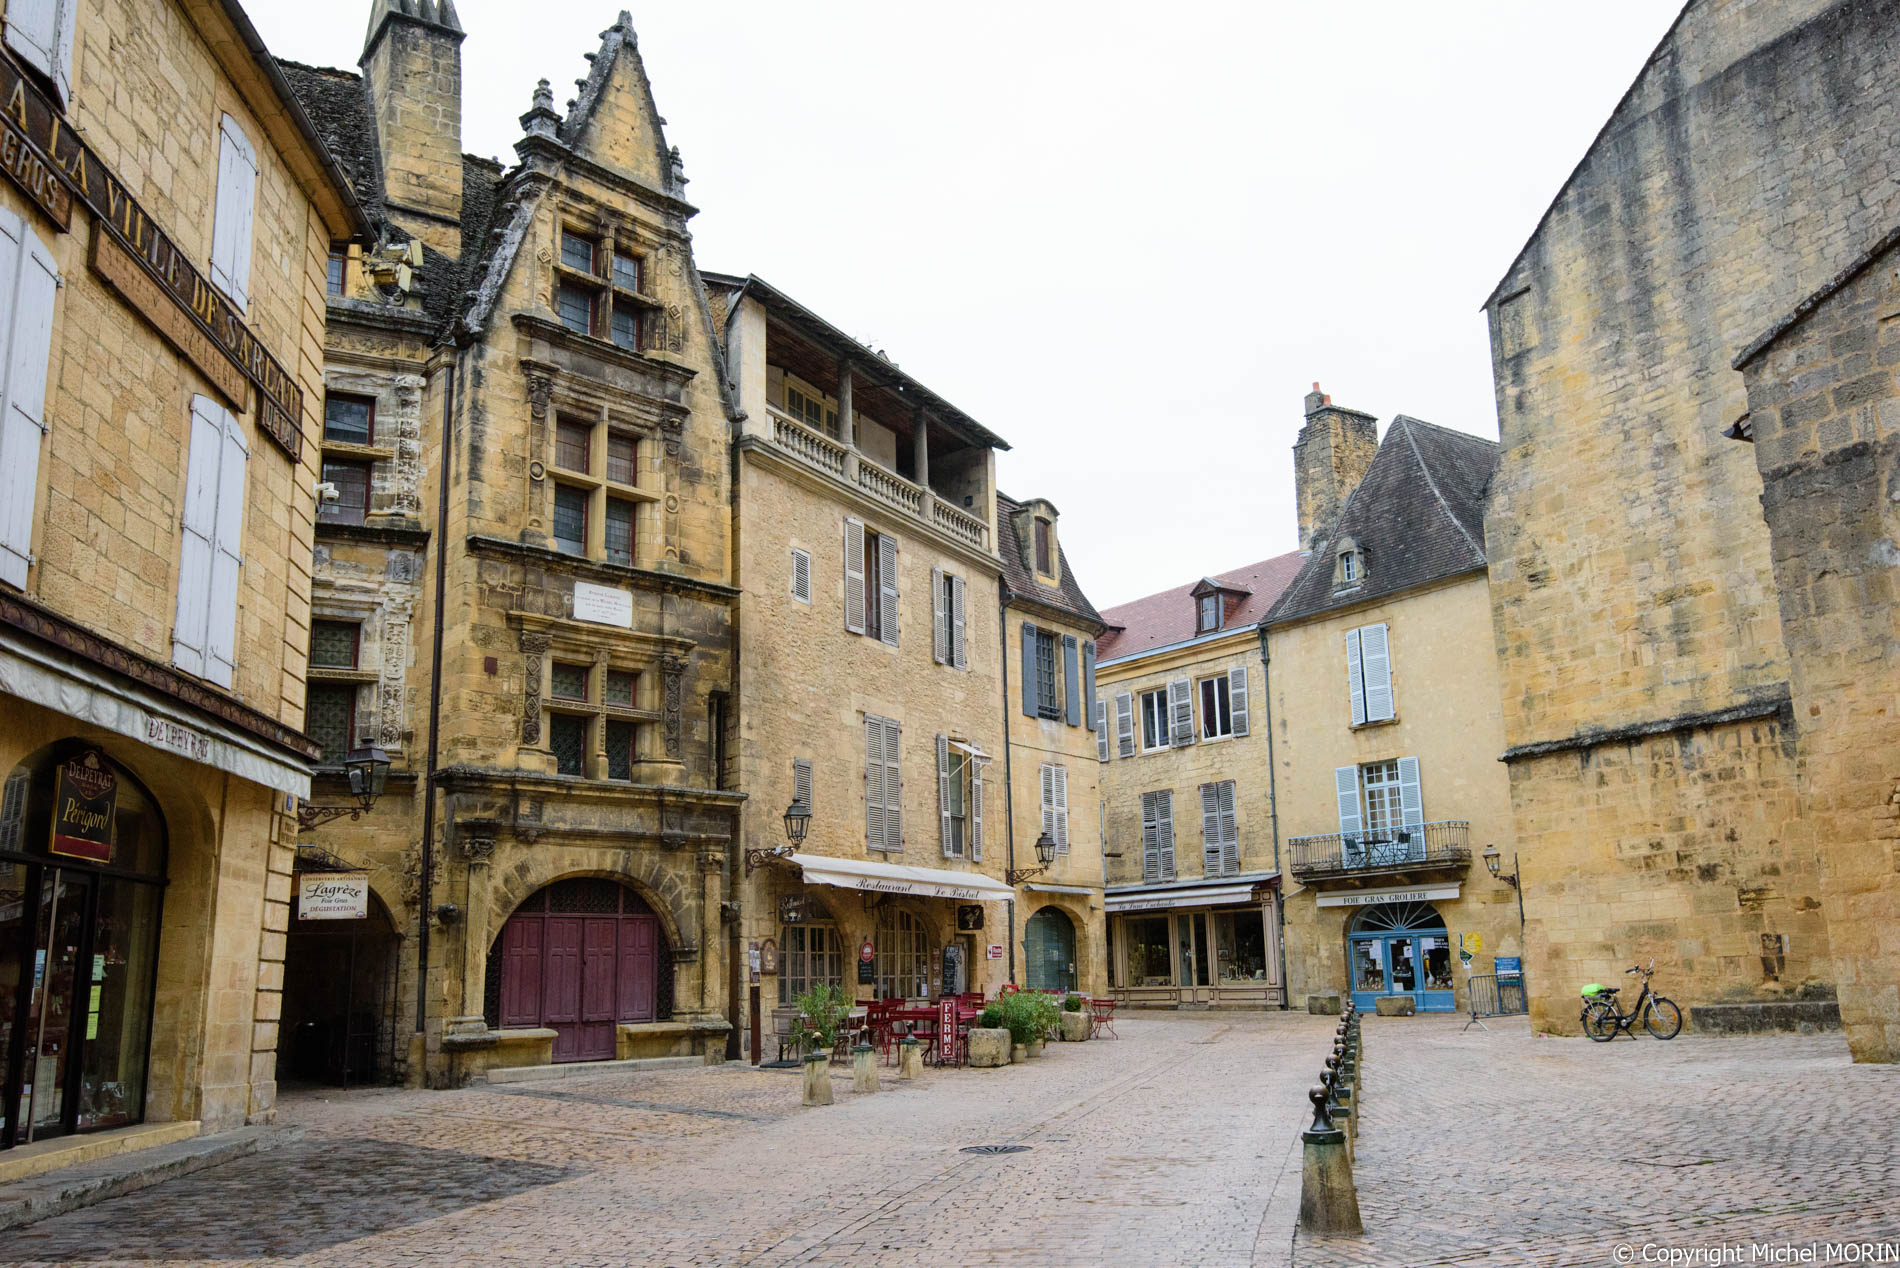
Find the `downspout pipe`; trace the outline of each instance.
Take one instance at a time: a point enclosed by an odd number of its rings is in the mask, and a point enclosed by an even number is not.
[[[1290,981],[1287,974],[1286,959],[1285,879],[1281,871],[1281,850],[1278,820],[1277,769],[1274,759],[1273,724],[1268,631],[1264,623],[1257,627],[1263,671],[1263,691],[1269,762],[1269,806],[1277,886],[1275,903],[1278,933],[1278,956],[1282,989],[1282,1011],[1290,1010]]]
[[[436,556],[434,587],[428,736],[423,783],[423,822],[419,848],[418,983],[415,1029],[417,1036],[426,1036],[429,985],[431,904],[434,863],[433,854],[442,693],[446,585],[447,525],[450,503],[450,465],[452,457],[452,425],[457,373],[457,350],[450,344],[443,401],[441,450],[439,459],[437,516],[433,540]],[[426,1074],[426,1037],[423,1054]]]
[[[1006,582],[999,582],[999,656],[1001,664],[1001,693],[1005,779],[1006,835],[1006,869],[1013,871],[1015,867],[1013,796],[1012,745],[1008,736],[1010,695],[1009,660],[1007,640],[1009,622],[1008,605],[1011,596]],[[1013,896],[1007,903],[1008,937],[1008,980],[1013,984],[1017,981],[1015,918],[1016,903]]]

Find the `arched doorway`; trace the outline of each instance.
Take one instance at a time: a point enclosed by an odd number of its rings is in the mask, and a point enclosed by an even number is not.
[[[1352,923],[1349,938],[1349,967],[1355,1004],[1370,1011],[1380,995],[1412,995],[1417,1011],[1451,1011],[1455,1008],[1449,941],[1445,921],[1428,902],[1377,904],[1361,909]]]
[[[551,884],[525,901],[507,921],[489,953],[487,1023],[496,1028],[543,1027],[556,1031],[552,1058],[557,1062],[607,1060],[616,1057],[618,1023],[656,1021],[671,1015],[673,963],[658,918],[636,893],[611,878],[575,878]]]
[[[1045,906],[1032,915],[1026,923],[1025,944],[1026,981],[1029,989],[1067,992],[1076,990],[1075,924],[1065,912],[1055,906]]]
[[[393,1079],[399,937],[382,901],[372,891],[364,918],[336,920],[306,919],[295,910],[287,936],[277,1067],[279,1082],[307,1082],[345,1086],[356,1083],[385,1082]]]
[[[70,742],[44,750],[11,771],[0,794],[0,1149],[63,1135],[131,1125],[143,1120],[167,842],[165,824],[155,801],[134,775],[94,747]]]

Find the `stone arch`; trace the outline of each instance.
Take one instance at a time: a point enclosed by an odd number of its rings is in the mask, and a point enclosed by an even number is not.
[[[1029,952],[1030,942],[1029,932],[1033,923],[1040,920],[1045,924],[1051,923],[1051,916],[1058,917],[1065,923],[1072,960],[1074,984],[1069,989],[1079,990],[1084,976],[1084,945],[1082,933],[1083,924],[1065,904],[1051,900],[1040,905],[1025,917],[1022,946],[1024,954],[1023,974],[1025,985],[1029,985],[1032,968]]]
[[[533,894],[558,881],[581,877],[596,877],[615,881],[633,890],[654,913],[673,953],[697,944],[687,942],[683,931],[698,929],[698,896],[690,892],[674,866],[643,851],[592,848],[524,849],[511,864],[495,867],[490,898],[490,941],[509,917]]]

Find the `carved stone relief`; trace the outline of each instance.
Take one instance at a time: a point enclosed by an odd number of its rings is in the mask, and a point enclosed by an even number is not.
[[[680,758],[682,741],[681,718],[683,699],[683,676],[686,666],[684,658],[666,652],[659,659],[663,683],[663,704],[664,714],[663,731],[665,752],[668,759]]]
[[[545,632],[525,631],[520,635],[520,646],[524,656],[524,698],[521,735],[523,744],[538,745],[541,739],[541,688],[543,673],[543,658],[550,648],[550,638]]]

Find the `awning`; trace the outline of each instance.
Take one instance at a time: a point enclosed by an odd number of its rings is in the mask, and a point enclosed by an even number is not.
[[[998,879],[981,874],[794,853],[787,860],[802,869],[804,882],[856,890],[977,901],[1009,901],[1017,897],[1014,889]]]
[[[1048,893],[1090,896],[1094,895],[1096,891],[1087,887],[1053,884],[1027,883],[1022,888],[1032,891]]]
[[[1256,885],[1252,882],[1241,885],[1220,886],[1188,891],[1157,891],[1108,895],[1106,899],[1106,912],[1113,914],[1190,907],[1220,906],[1251,902]]]

